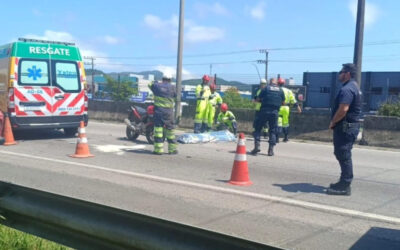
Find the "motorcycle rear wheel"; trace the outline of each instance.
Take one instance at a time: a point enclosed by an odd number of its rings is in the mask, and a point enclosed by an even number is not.
[[[154,128],[152,125],[150,128],[149,126],[146,130],[146,138],[149,144],[154,144]]]
[[[135,141],[138,137],[140,135],[139,133],[135,133],[131,128],[127,126],[126,129],[126,135],[129,140]]]

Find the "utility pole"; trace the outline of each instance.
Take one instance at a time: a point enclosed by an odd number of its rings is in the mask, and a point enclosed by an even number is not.
[[[95,58],[93,57],[85,57],[85,59],[90,59],[91,61],[91,77],[92,75],[91,84],[92,94],[92,98],[94,98],[95,87],[94,78],[94,62]]]
[[[120,74],[118,74],[118,83],[117,94],[119,98],[120,88]]]
[[[259,50],[260,53],[265,53],[265,58],[267,59],[263,60],[257,60],[257,63],[261,64],[265,64],[265,78],[268,82],[268,57],[269,53],[268,50],[264,49]]]
[[[181,92],[182,70],[182,63],[183,43],[183,39],[184,17],[184,0],[180,0],[180,10],[179,21],[178,42],[178,50],[177,63],[176,84],[176,92],[177,94],[175,112],[175,119],[178,126],[180,120],[181,106]]]
[[[357,11],[356,31],[355,38],[354,58],[353,61],[357,68],[356,78],[355,79],[361,88],[362,56],[363,43],[364,23],[365,4],[365,0],[358,0]]]
[[[210,64],[210,77],[212,74],[212,64]]]
[[[92,97],[94,100],[95,91],[94,76],[94,62],[95,58],[93,57],[91,57],[91,61],[92,69],[91,74],[92,72],[92,77],[91,81],[92,79],[91,85],[92,83]]]

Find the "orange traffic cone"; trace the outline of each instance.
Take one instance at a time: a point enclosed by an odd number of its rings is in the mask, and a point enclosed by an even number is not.
[[[78,133],[79,133],[77,141],[75,154],[69,156],[71,157],[78,158],[83,158],[92,157],[95,155],[90,154],[88,143],[88,141],[86,137],[84,125],[83,120],[80,124],[80,127]]]
[[[84,121],[81,121],[80,124],[80,126],[78,130],[78,138],[81,138],[86,137],[86,132],[85,128]]]
[[[14,139],[14,138],[11,126],[10,120],[7,113],[5,115],[4,133],[4,138],[5,140],[4,145],[6,146],[13,145],[17,144]]]
[[[231,177],[229,183],[235,185],[247,186],[252,184],[252,183],[249,178],[248,167],[246,155],[246,151],[244,134],[240,132],[239,136],[236,153],[232,170]]]

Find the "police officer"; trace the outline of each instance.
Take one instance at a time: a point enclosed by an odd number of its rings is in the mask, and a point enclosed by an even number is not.
[[[351,187],[350,187],[353,177],[353,169],[351,151],[360,129],[360,125],[359,121],[361,112],[361,94],[357,82],[353,79],[356,73],[356,65],[350,63],[344,64],[339,74],[339,81],[343,84],[336,97],[332,109],[332,114],[329,128],[333,130],[333,134],[334,154],[340,165],[341,171],[340,179],[336,184],[331,184],[327,191],[328,194],[341,195],[351,195]]]
[[[269,128],[269,143],[268,156],[273,156],[274,154],[273,149],[276,143],[276,133],[278,117],[278,113],[281,106],[284,102],[285,98],[283,90],[276,84],[276,79],[272,79],[271,84],[264,88],[261,92],[258,99],[261,101],[261,108],[255,122],[255,130],[253,134],[255,143],[254,149],[251,152],[251,154],[256,155],[260,150],[260,141],[261,131],[264,125],[268,122]]]
[[[174,132],[174,114],[173,110],[174,106],[174,102],[176,98],[176,88],[171,84],[172,74],[168,73],[165,73],[162,78],[162,82],[158,83],[150,84],[149,86],[152,91],[154,95],[154,149],[153,153],[157,155],[163,155],[163,147],[164,141],[163,136],[164,132],[163,129],[165,128],[165,132],[168,143],[168,154],[178,154],[177,145]]]
[[[262,79],[260,80],[260,84],[258,88],[257,90],[256,88],[255,94],[253,97],[252,101],[255,103],[254,109],[255,111],[255,118],[253,122],[253,128],[255,128],[255,124],[256,118],[257,117],[261,107],[261,102],[259,101],[257,101],[262,90],[262,89],[266,87],[267,83],[266,79]],[[263,135],[265,139],[267,137],[268,129],[265,125],[263,128]]]
[[[202,83],[197,86],[195,92],[197,101],[195,118],[194,125],[194,133],[201,133],[205,131],[207,127],[208,121],[206,114],[207,116],[207,107],[209,96],[212,94],[208,85],[210,78],[207,74],[202,77]]]

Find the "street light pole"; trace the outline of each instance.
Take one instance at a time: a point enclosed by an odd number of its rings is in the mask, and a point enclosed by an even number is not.
[[[264,60],[257,60],[257,63],[265,63],[265,78],[267,81],[268,77],[268,54],[269,54],[267,49],[262,49],[258,52],[263,53],[265,53],[266,59]]]
[[[178,42],[178,55],[177,62],[176,83],[176,92],[177,94],[175,112],[175,118],[177,125],[179,124],[181,109],[181,92],[182,70],[182,63],[183,43],[183,39],[184,17],[184,0],[180,0],[180,10],[179,21]]]
[[[364,24],[365,2],[365,0],[358,0],[357,11],[356,32],[355,36],[355,40],[354,57],[353,62],[357,68],[356,76],[355,78],[361,89],[361,83],[362,61],[363,42]]]
[[[261,78],[258,68],[256,64],[252,63],[252,64],[256,69],[257,73],[259,77],[260,82],[261,82]]]

